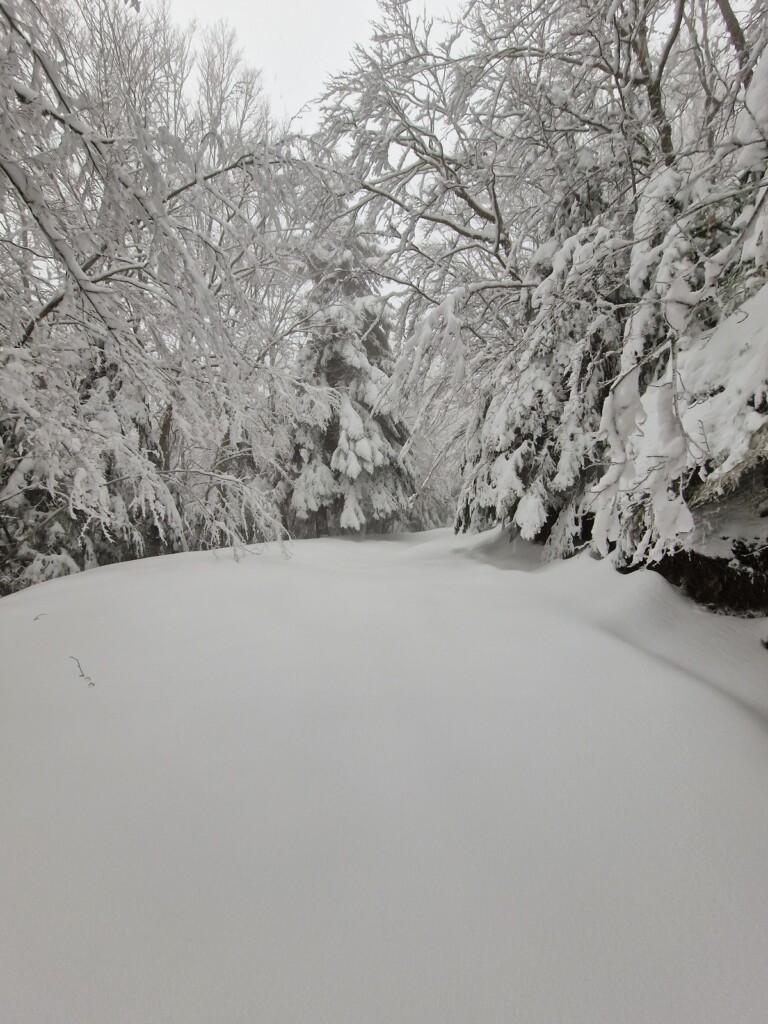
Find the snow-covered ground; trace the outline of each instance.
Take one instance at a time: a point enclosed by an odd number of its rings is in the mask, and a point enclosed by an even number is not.
[[[227,553],[182,555],[98,570],[33,588],[0,603],[0,1020],[19,1024],[765,1024],[768,990],[768,652],[761,645],[768,623],[716,617],[691,605],[654,574],[621,575],[587,557],[539,568],[531,549],[508,544],[496,534],[460,540],[443,531],[405,539],[297,542],[287,560],[272,546],[237,563]]]

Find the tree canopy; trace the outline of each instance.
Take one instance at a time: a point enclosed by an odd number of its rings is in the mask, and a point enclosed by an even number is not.
[[[752,579],[766,571],[765,494],[768,372],[765,197],[768,160],[768,65],[764,5],[731,7],[728,0],[470,0],[453,20],[433,21],[402,0],[382,0],[373,33],[325,91],[320,129],[301,138],[274,122],[259,82],[224,24],[201,34],[174,24],[167,5],[54,0],[42,16],[31,0],[0,0],[3,39],[0,234],[3,341],[0,345],[0,576],[5,590],[106,560],[303,533],[435,525],[453,499],[456,528],[476,530],[502,521],[558,558],[588,545],[625,567],[666,563],[682,550],[721,560]]]

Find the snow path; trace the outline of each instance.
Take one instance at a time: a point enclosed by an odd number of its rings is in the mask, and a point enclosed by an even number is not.
[[[288,561],[273,547],[236,564],[227,554],[183,555],[97,570],[0,600],[0,1020],[13,1024],[728,1024],[765,1024],[768,993],[768,654],[759,643],[767,623],[735,621],[694,608],[652,573],[623,577],[589,558],[537,568],[531,548],[509,546],[495,534],[463,540],[441,531],[404,540],[295,543]],[[94,685],[79,677],[74,655]]]

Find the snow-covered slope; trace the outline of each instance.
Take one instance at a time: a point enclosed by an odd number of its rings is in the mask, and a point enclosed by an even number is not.
[[[768,653],[760,644],[768,625],[716,617],[689,604],[654,574],[621,575],[587,557],[539,568],[531,549],[510,546],[496,534],[462,540],[440,532],[404,540],[300,542],[287,560],[273,547],[236,563],[228,554],[182,555],[103,569],[36,587],[0,602],[0,1019],[11,1024],[666,1024],[764,1024],[768,998]]]

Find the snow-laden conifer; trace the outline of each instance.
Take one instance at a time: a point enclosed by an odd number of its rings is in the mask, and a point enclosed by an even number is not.
[[[294,429],[295,452],[288,499],[289,521],[294,533],[315,535],[348,531],[383,531],[406,516],[414,489],[412,462],[404,448],[409,436],[405,423],[389,404],[388,386],[392,360],[388,339],[389,326],[384,301],[372,288],[372,275],[366,265],[368,254],[363,240],[354,234],[354,228],[330,225],[318,237],[307,256],[311,287],[307,298],[305,339],[297,365],[303,381],[329,389],[329,398],[320,419],[317,407],[309,408],[310,415],[298,419]]]

